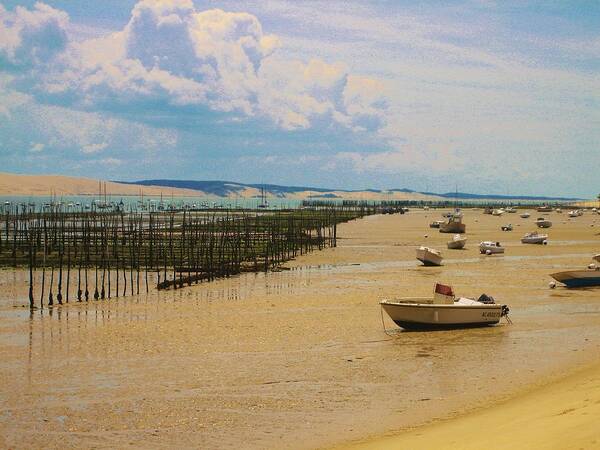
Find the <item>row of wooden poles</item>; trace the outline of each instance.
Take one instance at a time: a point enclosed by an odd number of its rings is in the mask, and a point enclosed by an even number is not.
[[[149,292],[151,282],[159,289],[178,288],[195,283],[233,275],[245,271],[265,271],[301,254],[337,244],[337,224],[380,211],[375,207],[346,207],[333,206],[306,210],[294,210],[274,212],[244,211],[193,212],[178,211],[143,213],[115,211],[67,212],[59,208],[37,212],[13,210],[4,210],[0,227],[0,267],[21,267],[29,269],[29,303],[31,307],[58,304],[74,299],[80,302]]]

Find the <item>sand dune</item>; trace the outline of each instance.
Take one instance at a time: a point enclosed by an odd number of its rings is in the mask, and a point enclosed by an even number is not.
[[[77,195],[97,195],[99,191],[99,180],[90,178],[62,176],[56,175],[24,175],[0,172],[0,195],[11,196],[43,196],[54,195],[58,196]],[[107,181],[102,185],[106,187],[106,195],[140,195],[143,191],[143,195],[158,195],[162,194],[166,196],[202,196],[203,192],[194,190],[154,186],[145,186],[131,185]]]

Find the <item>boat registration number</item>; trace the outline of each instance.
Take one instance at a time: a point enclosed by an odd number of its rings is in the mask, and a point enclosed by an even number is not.
[[[500,312],[491,311],[489,312],[482,312],[482,317],[487,318],[499,318],[500,316]]]

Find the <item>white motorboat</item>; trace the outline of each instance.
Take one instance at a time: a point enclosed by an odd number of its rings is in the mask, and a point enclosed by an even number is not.
[[[498,323],[502,317],[508,317],[509,309],[507,305],[496,304],[493,298],[484,294],[480,296],[478,300],[460,297],[456,298],[451,287],[436,283],[433,297],[408,297],[381,301],[380,305],[390,318],[399,326],[407,330],[430,329],[446,329],[470,327],[493,325]]]
[[[573,211],[569,211],[568,215],[570,218],[574,218],[579,216],[580,215],[576,212],[578,211],[571,210]]]
[[[522,214],[521,212],[520,217],[525,219],[530,217],[530,213],[526,212],[523,213]]]
[[[483,254],[489,255],[494,254],[503,254],[505,251],[504,246],[503,248],[499,242],[489,241],[484,241],[482,242],[481,242],[479,247],[480,249],[480,253]]]
[[[550,212],[552,211],[552,207],[547,205],[543,205],[537,208],[538,213],[539,212]]]
[[[549,228],[552,226],[552,222],[549,220],[542,217],[541,217],[537,219],[535,223],[540,228]]]
[[[460,249],[464,248],[465,244],[466,244],[467,238],[462,237],[460,234],[455,234],[457,235],[454,235],[453,239],[447,243],[447,248],[450,249]]]
[[[495,209],[490,213],[494,216],[501,216],[504,212],[504,210],[502,209]]]
[[[521,239],[521,242],[525,244],[542,244],[546,245],[547,243],[548,235],[546,234],[540,234],[537,232],[531,232],[533,233],[528,233],[524,235]]]
[[[510,213],[515,213],[517,212],[516,208],[512,207],[507,207],[506,209],[505,207],[505,212]]]
[[[424,246],[420,246],[416,251],[416,258],[420,261],[426,266],[440,266],[442,262],[443,258],[440,251]]]

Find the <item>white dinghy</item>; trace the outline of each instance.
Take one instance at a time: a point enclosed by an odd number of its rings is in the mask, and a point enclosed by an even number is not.
[[[466,244],[467,238],[463,237],[459,234],[455,234],[452,240],[448,242],[447,243],[447,248],[450,249],[460,249],[464,248],[465,244]]]
[[[546,245],[547,243],[548,235],[546,234],[541,234],[537,232],[526,233],[521,239],[522,244],[542,244]]]
[[[507,305],[496,304],[493,298],[483,294],[477,300],[469,298],[456,298],[451,287],[436,283],[433,298],[412,297],[384,300],[380,302],[381,307],[398,326],[408,330],[431,329],[446,329],[485,326],[497,324],[503,316],[508,319],[509,309]]]
[[[440,266],[442,262],[443,258],[440,251],[428,247],[422,246],[416,250],[416,258],[420,261],[426,266]]]

